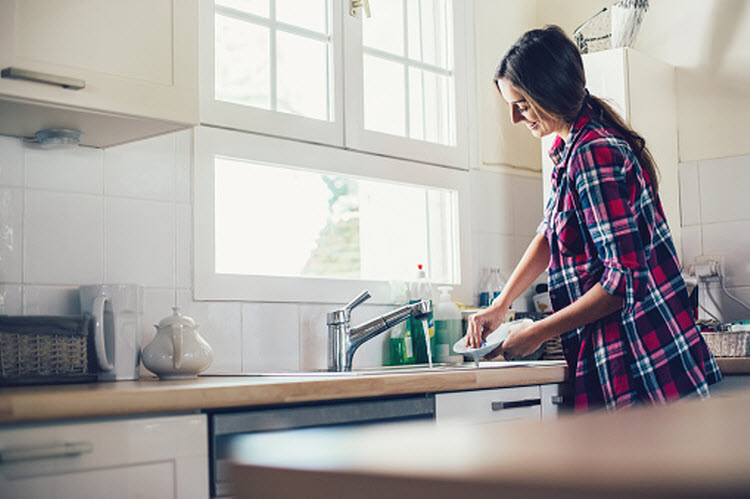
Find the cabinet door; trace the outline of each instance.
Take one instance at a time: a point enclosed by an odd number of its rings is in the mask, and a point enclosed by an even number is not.
[[[0,68],[6,70],[5,77],[0,79],[0,95],[3,99],[62,106],[195,125],[198,121],[197,76],[197,0],[133,0],[126,2],[103,2],[96,0],[57,1],[53,0],[0,0]],[[85,85],[81,89],[64,88],[58,84],[43,82],[63,77]],[[31,72],[33,80],[11,78],[7,70]],[[50,120],[58,119],[52,114]]]
[[[476,424],[523,419],[541,420],[541,397],[539,385],[485,390],[478,390],[448,393],[439,393],[435,395],[435,413],[436,421],[440,422],[451,419],[459,419]]]
[[[169,497],[204,498],[208,496],[207,427],[204,414],[174,417],[138,418],[101,422],[19,426],[0,431],[0,488],[3,497],[54,497],[58,498],[99,497],[121,498],[142,497]]]

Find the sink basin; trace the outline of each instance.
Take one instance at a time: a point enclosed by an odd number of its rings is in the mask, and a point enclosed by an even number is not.
[[[524,367],[533,367],[561,365],[565,362],[560,361],[483,361],[476,365],[472,362],[457,364],[446,364],[434,363],[432,367],[427,364],[421,364],[357,368],[351,371],[339,372],[331,372],[326,370],[273,372],[226,374],[218,376],[246,376],[269,377],[317,377],[321,378],[338,377],[372,376],[406,374],[423,374],[491,369],[502,369]],[[217,376],[216,374],[207,376]]]

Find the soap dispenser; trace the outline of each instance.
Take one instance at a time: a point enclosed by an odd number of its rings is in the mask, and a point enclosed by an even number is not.
[[[442,286],[437,289],[440,291],[440,297],[434,312],[435,331],[437,347],[437,361],[444,363],[461,363],[464,357],[460,355],[451,355],[451,346],[455,344],[462,336],[462,318],[461,313],[458,307],[451,299],[450,291],[453,289],[449,286]]]

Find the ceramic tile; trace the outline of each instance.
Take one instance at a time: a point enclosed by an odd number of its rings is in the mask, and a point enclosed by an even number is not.
[[[744,220],[750,220],[750,214],[747,208],[747,188],[750,184],[750,155],[701,161],[698,163],[700,186],[701,221],[705,224],[710,223]]]
[[[133,283],[151,287],[174,287],[175,249],[175,208],[173,204],[118,198],[105,198],[105,227],[104,231],[105,261],[105,277],[108,282]]]
[[[213,349],[214,357],[212,365],[207,369],[206,373],[212,374],[229,373],[239,373],[242,368],[242,343],[241,304],[226,302],[193,302],[190,292],[178,291],[178,304],[184,314],[193,318],[198,325],[198,332]]]
[[[191,175],[192,169],[191,165],[192,151],[192,129],[175,133],[175,173],[176,177],[175,200],[179,203],[191,203],[192,186]]]
[[[176,262],[175,269],[176,267],[176,287],[181,288],[189,288],[192,284],[192,259],[191,257],[193,248],[192,239],[192,209],[190,204],[176,204],[176,250],[175,254]]]
[[[101,194],[103,187],[103,150],[89,147],[78,147],[70,149],[47,150],[36,147],[26,146],[25,151],[26,178],[25,183],[26,187],[48,189],[62,191]]]
[[[242,304],[242,372],[299,371],[300,336],[299,331],[299,308],[297,304],[264,303]]]
[[[11,186],[22,186],[24,182],[24,166],[23,143],[21,140],[13,137],[6,137],[0,136],[0,185]]]
[[[701,239],[701,226],[689,226],[687,227],[682,227],[681,233],[682,247],[681,263],[684,269],[685,268],[694,263],[697,256],[703,254]]]
[[[344,305],[329,304],[325,305],[299,304],[299,354],[300,370],[304,370],[327,369],[327,334],[326,315],[328,312]]]
[[[78,287],[29,286],[23,286],[23,315],[75,315],[81,313],[79,293]]]
[[[98,196],[27,190],[25,196],[24,237],[24,279],[25,283],[48,284],[89,284],[102,282],[103,276],[103,240],[102,231],[103,217],[102,198]]]
[[[518,235],[534,235],[542,217],[543,211],[543,204],[542,183],[541,179],[528,177],[514,176],[511,181],[513,197],[512,209],[512,214],[515,226],[514,234]]]
[[[106,195],[131,197],[165,201],[173,201],[175,188],[175,139],[173,133],[114,147],[105,150],[104,161],[104,191]]]
[[[472,205],[477,207],[472,210],[472,226],[474,230],[504,234],[512,234],[514,230],[512,186],[511,176],[504,174],[482,170],[475,172],[471,172],[472,186],[472,195],[477,198]]]
[[[175,302],[175,294],[173,290],[167,289],[144,288],[144,312],[141,321],[141,333],[142,349],[152,341],[156,331],[154,325],[159,323],[162,319],[172,313],[172,308]],[[154,374],[147,370],[145,366],[141,365],[141,376],[154,376]]]
[[[750,245],[750,221],[704,225],[702,228],[703,254],[709,256],[722,256],[725,276],[725,284],[732,287],[741,286],[750,286],[750,266],[748,262],[748,257]]]
[[[746,320],[750,317],[750,310],[746,307],[750,305],[750,287],[731,287],[727,289],[735,298],[745,303],[745,305],[741,304],[724,294],[722,298],[722,320],[728,322]]]
[[[697,225],[701,223],[700,214],[700,194],[698,174],[698,166],[697,162],[679,164],[680,197],[681,213],[681,226],[686,226]]]
[[[22,279],[22,268],[23,250],[22,246],[23,208],[23,189],[5,188],[0,188],[0,283],[20,283]]]
[[[20,315],[23,313],[22,306],[22,289],[20,285],[0,285],[0,315]]]
[[[504,273],[509,274],[514,269],[517,262],[515,257],[516,253],[516,249],[515,236],[479,233],[477,239],[479,247],[479,256],[480,268],[498,267]]]

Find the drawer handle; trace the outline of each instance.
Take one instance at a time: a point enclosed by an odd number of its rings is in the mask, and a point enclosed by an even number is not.
[[[83,80],[40,72],[11,67],[7,67],[0,71],[0,77],[5,78],[23,80],[59,86],[66,89],[79,90],[85,88],[85,81]]]
[[[561,405],[564,403],[564,399],[563,396],[560,395],[556,395],[551,397],[551,403],[555,405]]]
[[[20,461],[37,460],[62,457],[74,457],[93,452],[93,444],[89,442],[76,442],[74,443],[66,443],[40,447],[24,447],[4,449],[0,450],[0,464],[12,463]]]
[[[491,404],[492,411],[500,411],[500,410],[534,406],[541,405],[541,398],[532,398],[530,399],[525,399],[513,401],[496,401]]]

